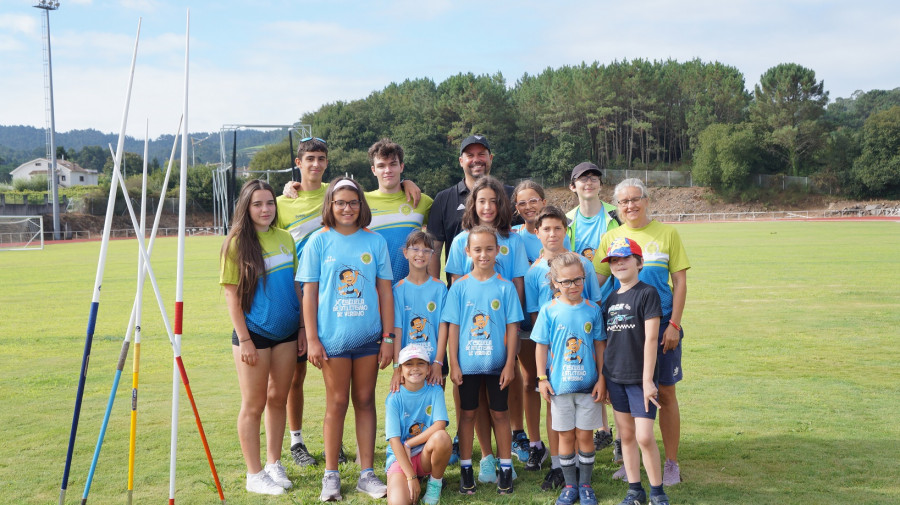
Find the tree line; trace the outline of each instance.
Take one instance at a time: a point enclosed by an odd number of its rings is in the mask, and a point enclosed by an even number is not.
[[[368,146],[387,135],[406,149],[406,174],[432,195],[458,179],[457,148],[461,139],[474,132],[486,134],[495,150],[494,173],[506,179],[541,177],[544,181],[563,182],[565,174],[578,162],[589,160],[606,169],[692,170],[695,181],[725,192],[741,191],[751,184],[750,173],[820,177],[837,191],[858,197],[892,196],[900,193],[900,111],[890,111],[900,105],[900,90],[857,92],[829,103],[827,90],[813,70],[794,63],[779,64],[767,70],[749,93],[743,75],[734,67],[717,62],[632,60],[549,68],[536,75],[525,74],[511,86],[500,73],[492,75],[457,74],[439,83],[423,78],[394,83],[359,100],[332,102],[300,117],[303,123],[311,124],[314,134],[328,141],[331,168],[337,173],[348,172],[374,188],[366,153]],[[250,163],[254,170],[285,168],[291,159],[286,141],[265,147]]]

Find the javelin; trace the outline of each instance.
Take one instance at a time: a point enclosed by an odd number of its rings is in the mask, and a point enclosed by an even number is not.
[[[82,499],[82,504],[86,503],[107,428],[116,393],[125,361],[127,356],[131,338],[131,329],[136,313],[132,311],[118,361],[111,390],[94,453],[86,481]],[[114,165],[114,175],[118,172],[124,152],[124,135],[130,101],[140,33],[141,21],[139,17],[138,30],[134,46],[129,78],[126,93],[126,102],[118,143],[118,150],[113,153]],[[124,185],[124,180],[121,180],[124,196],[129,200],[127,191]]]
[[[177,449],[178,394],[178,386],[177,382],[179,373],[195,415],[196,424],[201,438],[220,499],[225,504],[225,497],[217,473],[184,366],[181,355],[181,346],[183,311],[184,257],[184,245],[186,221],[187,154],[188,122],[189,56],[190,11],[188,7],[186,22],[184,90],[183,110],[184,134],[182,138],[180,165],[179,207],[176,285],[173,351],[175,352],[175,367],[173,367],[173,391],[170,460],[170,484],[169,505],[175,505],[175,473]]]
[[[99,256],[87,328],[84,348],[69,440],[59,498],[59,505],[63,505],[66,492],[82,402],[93,337],[99,306],[99,300],[105,266],[116,196],[118,171],[114,170],[111,181]],[[123,152],[126,120],[131,89],[131,80],[129,80],[127,95],[122,124],[118,140],[119,152]],[[133,78],[134,66],[134,61],[132,61],[131,74]],[[140,21],[139,19],[138,38],[140,31]],[[135,55],[137,46],[137,39],[135,45]]]
[[[129,457],[128,480],[126,495],[126,504],[131,505],[133,493],[134,475],[134,465],[136,441],[138,380],[139,373],[141,324],[139,319],[135,327],[135,353],[133,359],[132,396],[129,444]],[[180,118],[162,187],[158,206],[153,225],[148,248],[148,257],[152,252],[165,199],[165,194],[173,164],[175,151],[181,130],[181,118]],[[147,271],[143,263],[143,258],[139,256],[139,275],[137,292],[142,294]],[[132,313],[142,304],[142,300],[136,299],[135,306]],[[145,166],[147,157],[145,152]]]

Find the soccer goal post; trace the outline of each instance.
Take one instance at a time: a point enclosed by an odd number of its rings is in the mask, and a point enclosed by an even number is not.
[[[44,246],[44,235],[43,220],[42,216],[0,216],[0,251],[23,250],[42,250]]]

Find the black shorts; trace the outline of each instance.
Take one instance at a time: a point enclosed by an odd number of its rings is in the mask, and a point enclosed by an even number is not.
[[[267,349],[286,342],[297,342],[297,332],[293,332],[287,337],[285,339],[276,341],[262,336],[253,332],[248,329],[248,332],[252,341],[257,349]],[[233,330],[232,341],[233,346],[240,346],[240,341],[235,330]]]
[[[484,384],[487,390],[489,405],[490,410],[501,412],[508,411],[508,396],[509,388],[500,389],[499,381],[500,375],[474,374],[472,375],[463,375],[463,383],[459,386],[460,402],[460,408],[467,411],[476,410],[479,405],[479,400],[482,383]]]

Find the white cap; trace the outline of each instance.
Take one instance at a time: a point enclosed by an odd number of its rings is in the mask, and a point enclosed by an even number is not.
[[[422,345],[410,344],[401,350],[399,354],[399,363],[402,364],[412,359],[416,359],[417,358],[427,362],[429,361],[429,357],[427,351]]]

